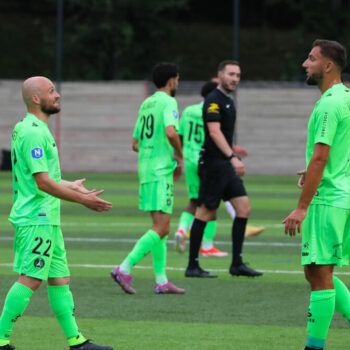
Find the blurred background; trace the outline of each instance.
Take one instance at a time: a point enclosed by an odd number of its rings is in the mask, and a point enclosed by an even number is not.
[[[238,113],[237,143],[247,148],[250,156],[245,160],[249,174],[293,174],[304,165],[307,119],[320,95],[316,87],[306,87],[304,71],[301,66],[316,38],[337,40],[349,49],[350,2],[342,0],[206,0],[25,0],[0,0],[0,44],[2,51],[0,58],[0,149],[9,149],[13,125],[24,116],[25,111],[20,92],[22,80],[34,75],[44,75],[55,82],[62,96],[62,110],[60,115],[53,117],[50,126],[60,147],[62,167],[64,171],[137,171],[137,155],[131,151],[131,138],[139,106],[143,99],[155,90],[149,79],[152,66],[159,61],[172,61],[180,66],[180,86],[177,97],[180,111],[189,105],[200,101],[199,91],[203,82],[216,75],[216,67],[222,59],[234,58],[240,61],[242,72],[242,81],[236,96]]]

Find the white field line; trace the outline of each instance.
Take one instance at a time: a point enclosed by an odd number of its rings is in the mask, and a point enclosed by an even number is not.
[[[64,237],[65,242],[82,242],[105,243],[136,243],[138,239],[106,238],[98,238],[68,237]],[[244,246],[258,246],[281,247],[299,247],[302,245],[299,243],[291,243],[269,242],[244,242]],[[215,241],[215,245],[227,245],[231,246],[233,244],[229,241]],[[13,237],[0,237],[0,241],[13,241]],[[168,240],[168,244],[175,244],[175,240]]]
[[[111,222],[107,223],[99,222],[62,222],[60,225],[70,227],[79,226],[102,227],[141,227],[146,226],[150,223],[148,222],[133,222],[135,223],[129,222]],[[281,228],[285,226],[283,224],[257,223],[252,224],[255,226],[263,226],[267,228]],[[219,227],[232,227],[232,223],[217,223],[218,228]],[[174,222],[169,225],[175,227],[179,226],[177,222]]]
[[[104,265],[84,264],[69,264],[70,267],[85,268],[102,268],[111,269],[115,267],[115,265]],[[301,274],[305,273],[301,270],[258,270],[264,273],[281,274]],[[138,265],[133,268],[143,270],[150,270],[154,268],[151,266],[142,266]],[[172,271],[185,271],[185,268],[167,267],[167,270]],[[207,269],[208,271],[215,272],[228,272],[228,270],[226,269]],[[14,265],[11,263],[0,263],[0,267],[11,267]],[[350,276],[350,272],[335,272],[336,275],[345,275]]]

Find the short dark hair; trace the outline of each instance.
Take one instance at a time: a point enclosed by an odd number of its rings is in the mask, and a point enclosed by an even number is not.
[[[341,79],[342,83],[350,83],[350,74],[348,73],[342,73],[341,75]]]
[[[320,51],[322,55],[329,58],[342,70],[343,70],[346,65],[347,56],[345,47],[340,44],[339,42],[330,40],[320,39],[318,39],[313,42],[313,47],[317,47],[316,46],[320,47]]]
[[[232,60],[225,60],[221,62],[220,62],[218,66],[218,71],[223,71],[226,67],[228,65],[235,65],[239,67],[240,66],[238,61]]]
[[[208,81],[202,86],[201,91],[201,96],[204,98],[213,90],[217,87],[218,84],[216,82]]]
[[[169,79],[177,76],[179,71],[177,64],[165,62],[162,62],[155,65],[152,71],[152,79],[157,88],[160,88],[165,87]]]

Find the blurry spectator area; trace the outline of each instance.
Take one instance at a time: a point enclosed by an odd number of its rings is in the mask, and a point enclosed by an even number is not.
[[[155,90],[153,83],[142,81],[114,81],[110,82],[66,82],[62,84],[61,91],[62,98],[61,105],[62,109],[57,124],[57,116],[52,116],[49,125],[59,146],[62,171],[125,172],[137,170],[137,154],[132,151],[131,147],[133,130],[139,107],[145,97]],[[247,148],[249,155],[245,160],[248,174],[294,174],[305,166],[304,160],[308,118],[320,94],[316,87],[307,87],[305,83],[289,82],[241,82],[236,95],[238,115],[237,132],[238,144]],[[0,80],[0,109],[2,114],[0,121],[0,147],[4,150],[10,149],[11,135],[14,124],[25,116],[25,108],[21,96],[21,81]],[[200,90],[203,82],[191,82],[181,81],[176,98],[178,102],[180,112],[187,106],[201,101]]]

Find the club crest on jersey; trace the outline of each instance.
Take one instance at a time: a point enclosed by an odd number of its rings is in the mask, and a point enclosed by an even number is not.
[[[43,154],[43,152],[42,148],[38,147],[31,150],[32,159],[33,158],[38,159],[42,158]]]
[[[176,120],[177,118],[178,120],[179,115],[177,111],[175,110],[174,109],[173,114]]]
[[[214,103],[211,103],[208,108],[207,111],[209,113],[213,113],[218,114],[220,113],[220,109],[218,104]]]

